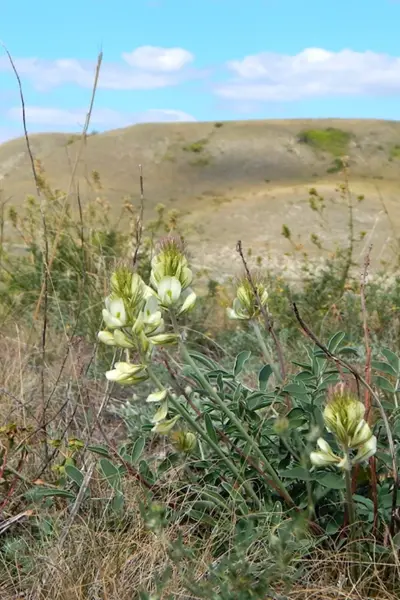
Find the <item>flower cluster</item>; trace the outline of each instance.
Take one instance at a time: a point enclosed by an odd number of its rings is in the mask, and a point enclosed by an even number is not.
[[[238,284],[236,294],[236,298],[234,299],[232,308],[228,308],[227,313],[229,318],[239,320],[251,320],[257,318],[261,311],[260,306],[266,308],[268,300],[268,293],[265,284],[262,280],[256,280],[253,286],[247,277],[243,277]],[[255,294],[254,288],[256,290],[257,294]]]
[[[344,389],[335,392],[325,408],[323,416],[327,430],[333,434],[341,450],[341,455],[336,455],[327,441],[321,437],[317,441],[318,450],[311,453],[310,458],[312,464],[319,467],[333,465],[344,470],[350,470],[353,465],[363,462],[375,454],[377,447],[377,440],[364,418],[365,412],[365,407],[357,398]],[[350,452],[356,451],[354,457],[350,459]]]
[[[152,267],[150,279],[150,284],[155,291],[161,306],[165,309],[173,309],[177,315],[181,315],[187,312],[193,308],[196,301],[196,296],[190,287],[193,276],[188,264],[181,242],[174,238],[168,238],[160,244],[160,250],[152,260]]]
[[[196,301],[196,296],[189,286],[193,277],[181,244],[176,238],[167,238],[160,246],[159,252],[153,257],[150,279],[150,285],[146,285],[140,276],[123,267],[115,271],[111,278],[111,293],[105,300],[105,307],[102,313],[106,329],[98,333],[98,338],[102,343],[134,352],[139,358],[137,365],[129,362],[116,362],[113,368],[106,372],[107,379],[123,385],[134,385],[148,379],[152,354],[155,346],[175,344],[178,340],[178,334],[165,331],[164,312],[169,312],[177,316],[185,313],[192,309]],[[168,394],[166,390],[161,390],[148,395],[147,402],[155,402],[160,404],[152,420],[154,424],[153,430],[162,433],[168,433],[178,420],[179,416],[168,419]]]

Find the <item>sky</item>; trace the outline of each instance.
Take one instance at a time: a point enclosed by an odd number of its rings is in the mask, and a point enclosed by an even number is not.
[[[89,105],[98,53],[103,51],[103,61],[89,130],[103,131],[142,122],[335,117],[400,119],[400,0],[69,0],[65,2],[50,0],[1,0],[0,39],[12,56],[22,82],[29,132],[67,131],[72,133],[82,129]],[[22,135],[21,106],[16,79],[4,50],[0,46],[0,142]]]

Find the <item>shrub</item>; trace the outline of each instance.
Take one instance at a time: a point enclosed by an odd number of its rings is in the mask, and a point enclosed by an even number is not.
[[[351,134],[345,131],[335,128],[330,127],[325,129],[309,129],[301,132],[298,137],[299,142],[308,145],[314,149],[329,153],[339,157],[347,154],[349,143],[351,139]]]

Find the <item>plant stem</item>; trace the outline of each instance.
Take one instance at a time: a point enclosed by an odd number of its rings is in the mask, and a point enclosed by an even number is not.
[[[282,382],[282,377],[278,367],[277,366],[266,345],[262,335],[258,323],[252,319],[251,323],[259,345],[262,351],[265,360],[271,367],[276,378],[277,382]]]
[[[179,346],[183,357],[196,373],[204,389],[235,426],[240,434],[247,442],[262,463],[285,500],[290,506],[294,506],[294,502],[283,483],[268,460],[252,437],[248,433],[244,428],[242,424],[235,414],[230,410],[219,396],[192,358],[181,338],[177,321],[173,311],[170,312],[171,319],[175,333],[179,336]]]
[[[347,469],[345,471],[346,495],[346,501],[348,513],[348,518],[350,533],[350,540],[353,540],[354,536],[355,512],[353,499],[351,470]]]
[[[352,577],[354,582],[358,581],[359,575],[357,562],[360,560],[359,545],[355,540],[355,528],[356,518],[353,498],[352,485],[352,474],[351,469],[345,469],[346,496],[346,500],[348,516],[349,532],[349,542],[352,547],[355,541],[355,549],[354,558],[351,556],[351,568],[350,566]],[[350,460],[348,455],[348,461]]]
[[[258,497],[249,483],[245,480],[243,476],[231,460],[225,455],[220,446],[211,439],[207,433],[181,404],[169,393],[168,396],[168,400],[175,409],[184,419],[204,440],[218,455],[228,467],[237,480],[241,482],[244,488],[252,499],[255,501],[259,509],[262,509],[262,505]],[[160,391],[165,388],[153,371],[151,366],[147,366],[147,371],[150,377],[150,378]]]

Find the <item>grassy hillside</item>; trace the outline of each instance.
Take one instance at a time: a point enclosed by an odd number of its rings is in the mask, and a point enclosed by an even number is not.
[[[357,230],[374,233],[375,251],[381,256],[382,247],[392,235],[385,211],[389,211],[394,224],[400,221],[397,198],[400,154],[400,122],[356,120],[294,120],[290,121],[260,121],[209,123],[143,124],[91,136],[87,138],[78,170],[78,177],[83,195],[94,194],[85,183],[94,169],[100,173],[104,195],[117,207],[122,196],[130,195],[134,201],[139,197],[137,164],[143,164],[145,180],[146,208],[149,212],[160,202],[183,213],[192,233],[190,237],[196,245],[199,260],[230,261],[236,240],[240,237],[258,253],[273,248],[275,253],[290,250],[290,245],[281,237],[282,224],[286,223],[307,249],[313,214],[309,207],[308,190],[314,185],[326,198],[325,218],[329,224],[321,233],[328,245],[342,237],[347,213],[334,187],[341,181],[341,156],[349,156],[351,185],[356,195],[365,195],[365,200],[357,206],[355,216]],[[43,163],[51,184],[58,188],[67,189],[72,165],[81,145],[80,137],[67,134],[42,134],[31,136],[33,152]],[[24,140],[18,139],[0,145],[0,182],[6,195],[17,205],[27,193],[35,192]]]

